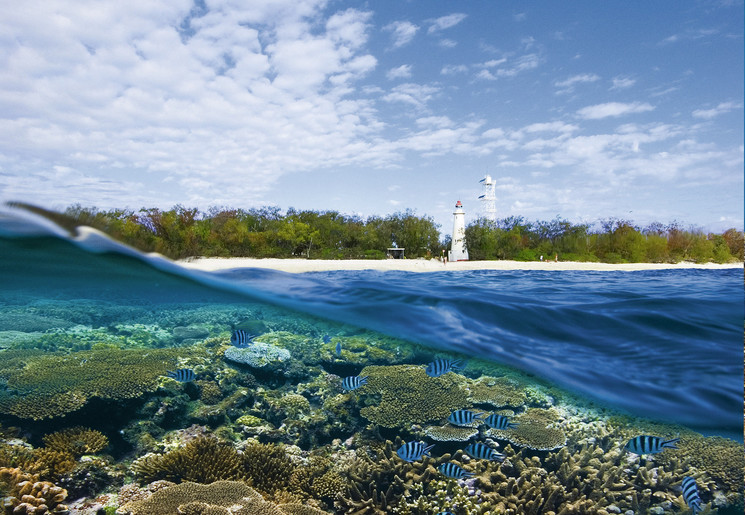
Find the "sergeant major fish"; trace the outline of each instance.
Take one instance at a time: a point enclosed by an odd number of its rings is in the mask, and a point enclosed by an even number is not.
[[[241,348],[247,347],[258,335],[248,333],[248,332],[242,329],[237,329],[232,332],[230,341],[231,345]]]
[[[189,382],[193,381],[196,377],[196,375],[192,369],[188,368],[181,368],[174,371],[167,371],[166,376],[180,382]]]
[[[422,442],[417,442],[411,441],[401,446],[397,451],[398,456],[405,461],[410,462],[418,461],[425,455],[429,455],[429,451],[434,447],[434,444],[427,446]]]
[[[452,462],[448,462],[443,464],[438,467],[439,472],[448,477],[457,479],[461,479],[465,477],[470,477],[475,474],[466,471],[459,466]]]
[[[438,377],[445,374],[450,371],[459,368],[461,365],[461,360],[455,360],[442,358],[438,358],[427,366],[425,370],[426,374],[431,377]]]
[[[462,409],[454,411],[449,415],[448,420],[451,424],[458,426],[467,426],[471,425],[485,415],[485,413],[472,411],[470,410]]]
[[[467,446],[464,450],[470,457],[477,459],[485,459],[493,461],[503,461],[506,456],[500,453],[483,443],[479,442],[475,442]]]
[[[624,448],[630,452],[640,455],[649,454],[655,454],[661,452],[666,448],[677,449],[676,444],[679,440],[679,438],[675,438],[666,440],[659,436],[641,435],[631,439],[625,446]]]
[[[684,500],[689,507],[691,508],[693,515],[695,515],[702,510],[701,502],[702,502],[699,496],[696,481],[691,477],[687,476],[682,479],[682,492]]]
[[[358,376],[350,376],[344,378],[342,382],[342,389],[349,391],[357,389],[366,384],[367,384],[367,376],[362,377]]]
[[[519,425],[518,423],[510,422],[509,418],[503,415],[491,414],[484,421],[489,427],[500,430],[504,430],[517,427]]]

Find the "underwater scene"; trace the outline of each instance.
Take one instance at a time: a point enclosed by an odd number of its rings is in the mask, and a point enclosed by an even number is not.
[[[159,257],[143,255],[94,234],[75,238],[52,226],[0,216],[0,487],[6,514],[228,515],[233,514],[629,514],[743,513],[743,271],[575,272],[310,273],[299,275],[244,269],[209,274],[187,271]]]

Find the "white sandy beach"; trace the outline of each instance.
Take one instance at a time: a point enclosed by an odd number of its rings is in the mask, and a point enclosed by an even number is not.
[[[719,264],[697,264],[693,263],[659,264],[644,263],[620,264],[551,261],[537,262],[503,261],[465,261],[443,264],[441,260],[429,259],[343,260],[275,259],[237,258],[192,258],[178,261],[184,267],[206,271],[213,271],[236,268],[264,268],[293,273],[344,270],[361,270],[427,272],[475,270],[547,270],[552,271],[573,270],[596,271],[630,271],[692,268],[714,270],[732,268],[743,268],[743,263]]]

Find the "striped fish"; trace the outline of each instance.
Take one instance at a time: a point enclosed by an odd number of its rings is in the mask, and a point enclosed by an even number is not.
[[[431,377],[438,377],[444,374],[461,366],[461,360],[455,360],[442,358],[438,358],[427,366],[425,370],[426,374]]]
[[[331,337],[327,334],[325,335],[324,335],[322,339],[325,344],[329,343],[331,341]]]
[[[231,345],[241,348],[247,347],[258,335],[248,333],[248,332],[242,329],[237,329],[232,332],[230,341]]]
[[[452,462],[448,462],[443,464],[438,467],[439,472],[448,477],[457,479],[461,479],[465,477],[470,477],[475,474],[466,471],[459,466]]]
[[[464,450],[470,457],[477,459],[485,459],[495,461],[503,461],[506,457],[482,442],[476,442],[467,446]]]
[[[449,511],[441,511],[440,513],[439,511],[437,515],[455,515],[451,512]]]
[[[480,412],[476,412],[469,410],[464,409],[460,409],[452,412],[448,417],[448,421],[452,424],[458,426],[467,426],[471,425],[485,415],[485,413]]]
[[[342,382],[342,389],[349,391],[357,389],[366,384],[367,384],[367,376],[363,377],[357,376],[350,376],[344,378]]]
[[[418,442],[410,441],[400,447],[397,451],[398,456],[405,461],[410,462],[418,461],[425,455],[429,455],[429,451],[434,447],[434,444],[427,446],[422,442]]]
[[[193,381],[196,377],[196,375],[192,369],[186,368],[181,368],[174,371],[167,371],[166,376],[180,382],[189,382]]]
[[[500,430],[504,430],[517,427],[519,425],[518,423],[510,422],[509,418],[503,415],[491,414],[484,421],[489,427]]]
[[[702,510],[701,502],[698,492],[696,481],[691,477],[686,476],[682,481],[682,491],[683,497],[687,505],[691,508],[693,515],[695,515]]]
[[[641,435],[631,439],[624,448],[630,452],[640,455],[649,454],[655,454],[661,452],[665,448],[678,449],[675,445],[680,439],[676,438],[665,440],[660,436]]]

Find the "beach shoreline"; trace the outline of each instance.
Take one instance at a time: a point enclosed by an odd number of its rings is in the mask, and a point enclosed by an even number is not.
[[[498,261],[471,261],[449,262],[445,264],[439,259],[396,259],[374,260],[324,260],[234,257],[236,258],[190,258],[177,261],[182,267],[204,271],[215,271],[238,268],[259,268],[276,270],[291,273],[298,273],[326,271],[363,270],[389,271],[428,272],[483,270],[525,270],[560,271],[626,271],[696,269],[714,270],[743,268],[743,263],[714,264],[715,263],[699,264],[686,262],[670,264],[666,263],[635,263],[619,264],[560,261],[533,261],[529,262],[502,260]]]

